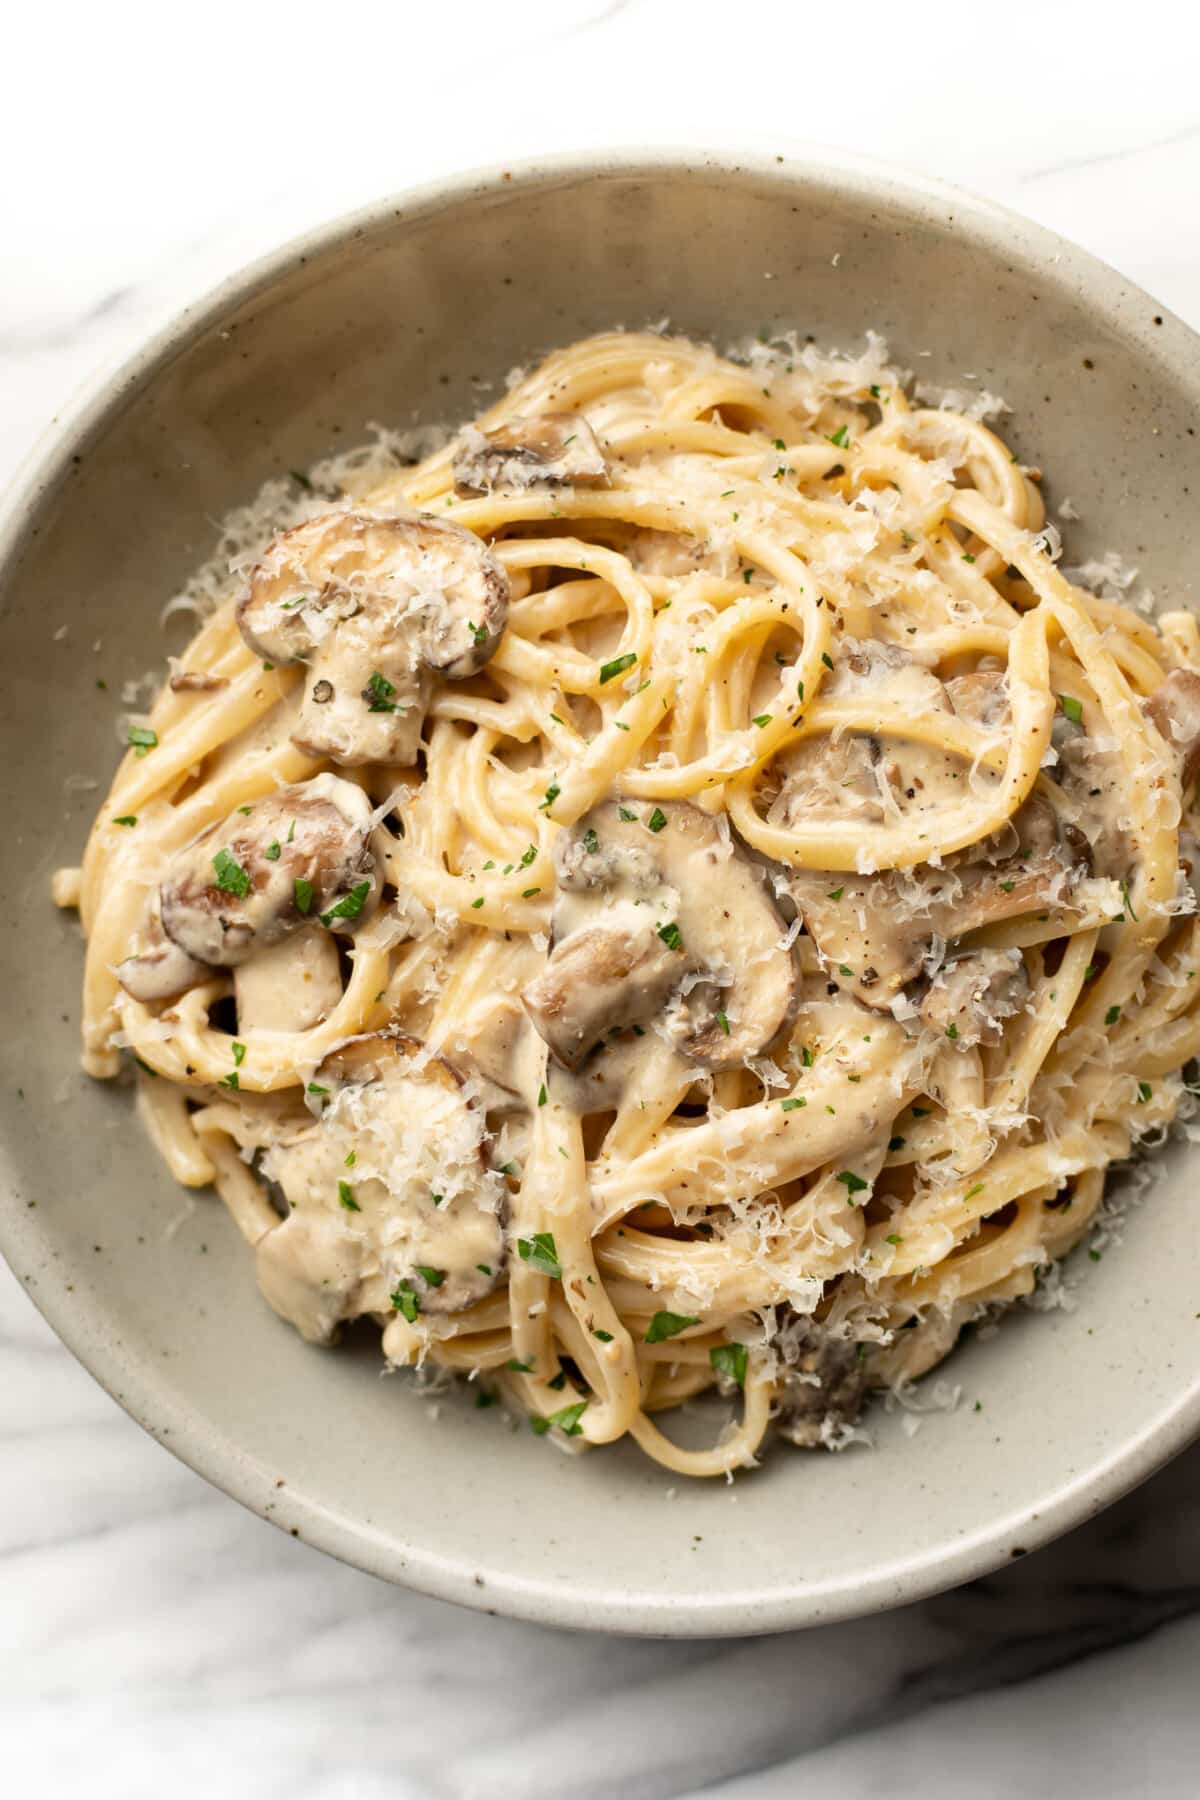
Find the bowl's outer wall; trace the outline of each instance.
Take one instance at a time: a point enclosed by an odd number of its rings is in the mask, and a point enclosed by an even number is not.
[[[404,1379],[381,1381],[373,1345],[331,1354],[307,1347],[257,1300],[250,1258],[216,1199],[178,1191],[137,1131],[128,1093],[76,1073],[81,947],[75,921],[49,905],[50,870],[80,857],[88,821],[118,755],[114,721],[121,682],[162,665],[159,606],[212,545],[212,523],[270,476],[363,438],[365,423],[466,418],[507,370],[588,331],[660,320],[721,343],[775,325],[848,347],[878,328],[899,360],[932,381],[993,388],[1012,404],[1011,443],[1049,470],[1051,503],[1070,495],[1084,516],[1070,531],[1074,557],[1120,547],[1165,603],[1193,604],[1198,364],[1194,339],[1119,278],[1032,228],[940,191],[904,191],[860,174],[702,163],[640,167],[615,161],[588,171],[560,169],[458,188],[320,237],[187,320],[60,440],[23,509],[0,589],[3,760],[8,773],[0,1095],[6,1252],[32,1295],[74,1349],[134,1415],[204,1473],[283,1526],[376,1572],[452,1598],[565,1623],[652,1632],[749,1632],[834,1617],[911,1597],[993,1565],[1086,1515],[1180,1445],[1200,1419],[1200,1209],[1179,1152],[1127,1228],[1124,1246],[1087,1271],[1076,1311],[1017,1313],[994,1340],[965,1347],[948,1370],[966,1402],[908,1437],[897,1418],[876,1419],[877,1450],[826,1458],[779,1453],[765,1472],[730,1485],[677,1482],[624,1448],[572,1459],[455,1396],[433,1404]]]

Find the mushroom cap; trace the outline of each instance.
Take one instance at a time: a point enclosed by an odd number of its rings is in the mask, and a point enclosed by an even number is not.
[[[685,802],[631,806],[613,801],[595,807],[561,840],[558,856],[560,882],[554,917],[555,944],[544,972],[524,990],[525,1005],[536,1028],[565,1066],[576,1069],[611,1027],[635,1023],[663,1011],[665,1029],[682,1055],[708,1069],[730,1068],[764,1051],[788,1022],[796,995],[796,971],[779,915],[758,874],[717,819]]]
[[[919,1008],[922,1022],[964,1050],[980,1045],[998,1045],[1003,1035],[1003,1021],[1018,1011],[1029,994],[1029,978],[1019,950],[974,950],[945,964],[934,977]]]
[[[248,589],[236,608],[243,639],[257,654],[275,663],[307,661],[311,669],[293,739],[304,750],[350,766],[372,761],[409,764],[415,760],[433,675],[459,680],[477,673],[493,655],[506,624],[509,590],[506,572],[478,536],[458,524],[413,511],[377,517],[359,512],[335,512],[316,517],[276,538],[250,577]]]
[[[608,480],[608,465],[590,425],[582,415],[566,412],[554,412],[527,418],[515,418],[485,433],[471,427],[463,433],[453,466],[456,490],[461,494],[473,495],[501,489],[524,491],[570,485],[595,485]]]
[[[232,967],[317,919],[334,931],[350,932],[375,909],[382,884],[368,842],[371,804],[360,788],[331,775],[321,775],[306,783],[284,788],[230,814],[175,856],[159,888],[162,927],[168,938],[192,959],[211,966]]]
[[[1181,760],[1181,776],[1185,786],[1191,783],[1200,771],[1200,674],[1188,669],[1173,669],[1146,704],[1146,712],[1164,739],[1177,753]]]

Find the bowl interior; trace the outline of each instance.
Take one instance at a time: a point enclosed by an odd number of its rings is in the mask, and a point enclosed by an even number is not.
[[[19,1277],[71,1347],[139,1420],[206,1475],[283,1526],[380,1574],[458,1600],[566,1623],[655,1632],[750,1632],[864,1611],[982,1571],[1078,1520],[1154,1466],[1200,1425],[1200,1211],[1193,1202],[1197,1166],[1175,1147],[1116,1251],[1085,1271],[1074,1310],[1018,1311],[990,1341],[969,1343],[944,1372],[964,1394],[959,1410],[922,1419],[874,1414],[875,1448],[832,1457],[788,1453],[732,1485],[676,1482],[629,1448],[570,1458],[461,1396],[422,1396],[407,1378],[381,1380],[375,1344],[326,1353],[306,1346],[256,1298],[251,1260],[216,1198],[178,1191],[135,1126],[129,1093],[78,1074],[78,927],[48,902],[51,869],[74,860],[119,752],[114,723],[122,684],[162,665],[161,602],[212,546],[214,521],[268,477],[363,438],[367,421],[458,420],[479,410],[481,387],[552,346],[597,329],[659,321],[721,343],[776,325],[847,347],[869,327],[886,333],[896,359],[934,382],[985,386],[1007,397],[1013,445],[1048,470],[1051,505],[1069,495],[1083,517],[1070,527],[1069,561],[1119,548],[1163,601],[1194,604],[1190,486],[1200,474],[1193,428],[1200,391],[1196,340],[1113,274],[1022,223],[936,190],[902,189],[853,167],[613,159],[475,181],[377,213],[282,255],[195,311],[59,435],[12,516],[0,581],[1,755],[9,774],[3,854],[9,912],[0,955],[8,1024],[0,1039],[1,1237]]]

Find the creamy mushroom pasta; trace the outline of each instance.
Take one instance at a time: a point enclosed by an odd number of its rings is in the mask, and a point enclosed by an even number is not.
[[[556,353],[448,445],[413,467],[378,459],[294,489],[291,519],[241,563],[147,718],[138,720],[81,868],[57,879],[87,931],[84,1066],[111,1078],[131,1052],[144,1124],[180,1182],[216,1185],[253,1250],[265,1300],[316,1345],[363,1315],[379,1324],[387,1361],[460,1372],[564,1444],[631,1438],[670,1470],[708,1476],[751,1463],[771,1426],[801,1446],[845,1442],[866,1394],[916,1378],[946,1356],[965,1324],[1026,1294],[1096,1214],[1108,1167],[1178,1111],[1182,1066],[1200,1049],[1191,803],[1200,755],[1200,632],[1186,612],[1150,619],[1068,582],[1045,535],[1039,477],[973,416],[915,404],[877,346],[857,361],[778,345],[734,361],[680,338],[613,333]],[[657,1416],[711,1388],[730,1403],[711,1448],[680,1448]]]

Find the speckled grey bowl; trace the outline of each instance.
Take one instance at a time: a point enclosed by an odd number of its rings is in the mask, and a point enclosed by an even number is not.
[[[362,436],[366,420],[459,419],[477,409],[474,385],[584,332],[662,319],[718,341],[777,324],[846,346],[870,326],[886,332],[898,360],[950,385],[972,376],[1011,401],[1013,443],[1080,507],[1070,549],[1077,558],[1118,546],[1172,605],[1194,603],[1200,341],[1120,277],[1056,238],[990,206],[838,157],[736,158],[699,154],[605,155],[461,179],[314,233],[206,298],[56,428],[0,524],[0,756],[7,774],[0,1064],[0,1235],[7,1258],[64,1341],[137,1420],[197,1470],[284,1529],[387,1578],[460,1602],[560,1624],[670,1635],[767,1631],[880,1609],[982,1573],[1079,1522],[1155,1468],[1200,1430],[1200,1221],[1196,1163],[1171,1150],[1167,1175],[1127,1224],[1125,1245],[1085,1272],[1075,1311],[1017,1312],[995,1337],[967,1345],[948,1369],[966,1400],[909,1436],[896,1416],[875,1417],[876,1448],[818,1457],[787,1452],[733,1486],[676,1483],[626,1448],[573,1458],[454,1397],[433,1410],[405,1379],[379,1380],[377,1348],[308,1348],[257,1300],[250,1257],[215,1198],[185,1199],[134,1127],[129,1094],[77,1074],[79,934],[48,902],[50,869],[78,857],[96,796],[76,784],[114,766],[113,690],[161,659],[160,602],[211,545],[212,521],[272,475]]]

